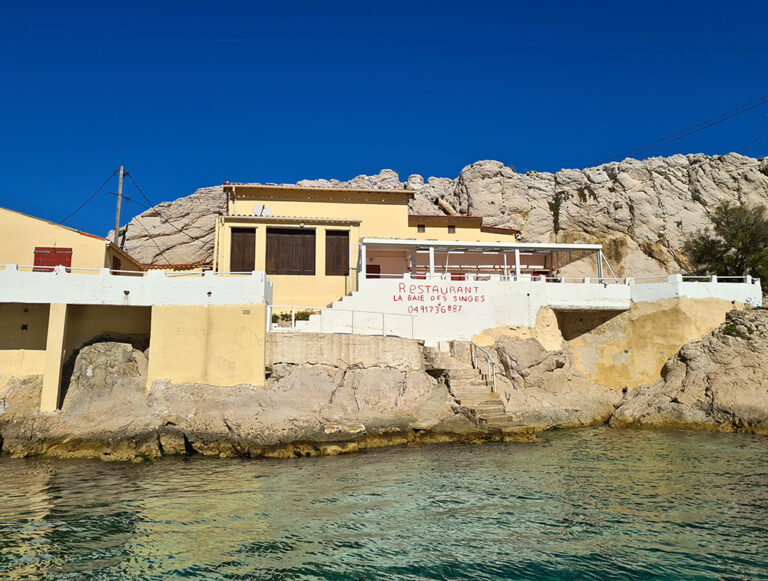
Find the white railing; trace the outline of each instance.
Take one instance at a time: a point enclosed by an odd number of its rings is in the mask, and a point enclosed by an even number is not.
[[[348,332],[352,334],[360,334],[390,336],[397,336],[405,338],[415,338],[415,317],[409,314],[395,313],[390,313],[379,311],[331,308],[322,310],[321,316],[321,332],[340,332],[329,330],[340,327],[346,330],[347,328],[343,319],[348,313],[349,321]],[[341,322],[336,315],[340,313],[344,313]],[[329,319],[326,324],[326,312]]]
[[[266,332],[274,331],[283,332],[289,332],[296,331],[296,313],[310,312],[312,314],[318,314],[322,309],[319,307],[314,307],[290,305],[274,305],[268,304],[266,314]],[[275,310],[286,311],[290,312],[290,327],[280,327],[278,322],[273,321],[273,317],[278,317],[278,321],[281,314],[275,313]],[[303,321],[308,319],[299,319]]]
[[[496,393],[495,370],[495,363],[490,353],[475,342],[470,342],[470,353],[472,365],[474,369],[480,370],[478,359],[478,351],[482,354],[486,360],[487,366],[487,374],[485,374],[485,379],[486,385],[490,387],[492,393]]]
[[[405,337],[403,338],[415,338],[415,319],[413,315],[366,310],[331,308],[325,308],[291,305],[267,305],[267,332],[303,332],[342,333]],[[290,313],[290,326],[280,327],[278,322],[272,322],[277,310]],[[302,324],[304,320],[297,319],[296,314],[303,312],[312,312],[306,323]],[[317,316],[317,320],[312,320],[312,316]]]
[[[397,280],[463,282],[488,281],[521,282],[533,282],[617,285],[644,284],[676,282],[736,283],[751,284],[759,284],[760,279],[749,276],[724,276],[665,274],[648,276],[606,277],[569,277],[563,276],[522,274],[518,276],[513,274],[491,273],[458,272],[422,273],[411,273],[407,272],[396,274],[368,274],[364,280],[373,280],[382,279]]]
[[[5,265],[0,269],[0,302],[88,304],[139,306],[170,305],[250,305],[272,302],[272,284],[264,272],[256,271],[242,277],[217,276],[213,271],[206,271],[202,275],[177,277],[172,273],[153,271],[146,272],[57,266],[52,267]]]

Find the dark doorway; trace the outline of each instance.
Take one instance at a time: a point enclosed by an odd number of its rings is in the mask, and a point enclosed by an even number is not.
[[[230,272],[251,272],[255,270],[255,229],[247,228],[232,228],[231,239]]]

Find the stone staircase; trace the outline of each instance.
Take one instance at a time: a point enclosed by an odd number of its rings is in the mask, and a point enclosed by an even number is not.
[[[462,414],[473,422],[478,428],[495,431],[510,432],[519,432],[521,427],[516,419],[506,413],[505,408],[497,393],[492,392],[483,373],[469,364],[451,355],[439,346],[433,348],[429,347],[425,349],[425,357],[428,370],[434,374],[439,373],[444,377],[450,394],[454,400],[454,404]]]

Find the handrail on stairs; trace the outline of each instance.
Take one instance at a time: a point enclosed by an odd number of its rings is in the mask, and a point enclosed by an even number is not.
[[[496,393],[495,370],[495,364],[491,355],[486,349],[476,343],[471,341],[470,344],[470,354],[473,368],[479,370],[478,355],[478,350],[486,358],[488,372],[485,379],[487,385],[489,385],[492,393]]]

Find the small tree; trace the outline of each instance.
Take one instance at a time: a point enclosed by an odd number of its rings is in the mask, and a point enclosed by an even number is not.
[[[723,202],[717,206],[711,216],[712,227],[687,238],[683,248],[696,274],[734,276],[753,275],[768,283],[768,218],[766,207],[762,205],[738,204]]]

